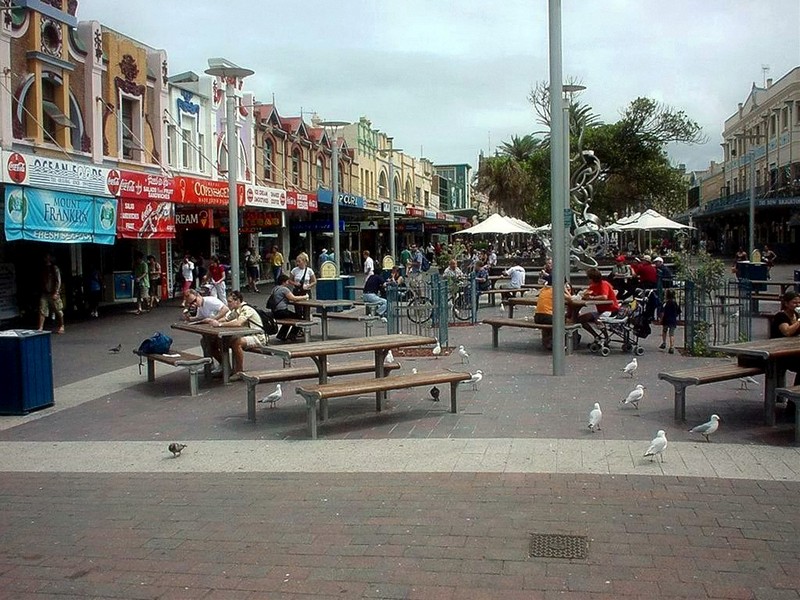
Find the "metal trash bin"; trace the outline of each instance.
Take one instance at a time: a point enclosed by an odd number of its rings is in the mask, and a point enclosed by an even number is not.
[[[28,330],[8,330],[0,332],[0,379],[3,383],[4,390],[0,397],[0,415],[23,415],[33,411],[54,405],[52,357],[50,333]]]

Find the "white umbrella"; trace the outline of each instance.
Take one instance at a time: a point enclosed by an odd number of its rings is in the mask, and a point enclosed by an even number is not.
[[[526,229],[528,233],[535,233],[535,228],[529,224],[517,218],[505,216],[506,219],[517,225]]]
[[[618,225],[617,230],[621,231],[636,230],[674,230],[693,229],[693,227],[676,222],[660,214],[653,209],[649,209],[628,222],[619,225],[619,221],[614,225]]]
[[[465,234],[500,234],[523,233],[529,233],[529,230],[517,224],[510,221],[499,214],[495,213],[482,222],[472,227],[456,232],[458,235]]]
[[[642,214],[638,212],[635,214],[618,219],[615,223],[606,227],[606,231],[620,231],[622,227],[636,221]]]

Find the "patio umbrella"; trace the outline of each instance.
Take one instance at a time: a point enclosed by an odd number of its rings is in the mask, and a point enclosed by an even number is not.
[[[482,222],[472,227],[457,232],[458,235],[465,234],[500,234],[523,233],[531,233],[528,229],[521,226],[496,213],[490,216]]]
[[[663,216],[653,209],[649,209],[634,218],[630,218],[627,223],[619,224],[619,221],[611,226],[618,225],[617,231],[642,230],[673,230],[694,229],[693,227],[679,223]]]

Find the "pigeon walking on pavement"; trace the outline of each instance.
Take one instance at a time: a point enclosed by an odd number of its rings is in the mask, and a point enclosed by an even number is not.
[[[620,401],[620,406],[631,404],[637,409],[639,408],[639,402],[643,399],[645,386],[638,384],[627,396],[626,398]]]
[[[699,425],[692,428],[689,431],[693,433],[699,433],[704,436],[706,442],[710,442],[709,436],[717,431],[720,419],[718,415],[713,414],[708,422]]]
[[[740,384],[740,390],[749,390],[748,384],[758,385],[758,382],[754,378],[749,376],[739,378]]]
[[[431,388],[430,393],[432,400],[438,402],[440,397],[440,390],[435,386]]]
[[[275,407],[277,402],[282,399],[282,393],[281,384],[277,384],[276,389],[268,395],[258,401],[264,403],[269,403],[271,408]]]
[[[183,449],[187,447],[185,444],[174,442],[169,444],[168,449],[173,455],[175,457],[179,457]]]
[[[638,360],[634,357],[623,369],[623,374],[629,374],[632,379],[635,372],[638,368]]]
[[[479,368],[472,376],[469,381],[472,385],[473,390],[477,391],[477,387],[478,383],[482,380],[483,376],[483,372]]]
[[[120,342],[120,344],[113,348],[108,349],[108,352],[117,354],[121,352],[122,348],[122,344]]]
[[[469,364],[470,361],[468,352],[465,349],[463,345],[459,345],[458,350],[459,356],[460,354],[462,364]]]
[[[602,420],[602,413],[601,408],[599,403],[595,403],[593,408],[590,412],[589,416],[588,427],[593,433],[597,430],[600,431],[600,424]]]
[[[644,457],[650,457],[652,463],[655,456],[659,456],[662,463],[665,461],[663,455],[668,443],[667,440],[665,430],[659,430],[655,438],[652,440],[650,445],[644,454]]]

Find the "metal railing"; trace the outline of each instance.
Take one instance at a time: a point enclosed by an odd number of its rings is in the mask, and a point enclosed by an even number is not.
[[[719,287],[709,288],[696,285],[694,281],[687,280],[678,285],[678,293],[682,295],[681,305],[685,324],[685,347],[692,354],[705,354],[709,346],[748,341],[752,340],[752,317],[755,313],[752,296],[752,286],[749,280],[729,281]]]

